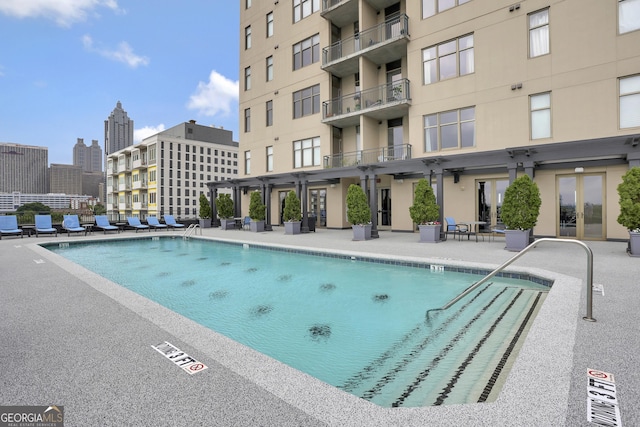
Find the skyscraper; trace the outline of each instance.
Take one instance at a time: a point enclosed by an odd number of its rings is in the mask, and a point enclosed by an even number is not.
[[[118,101],[116,106],[105,122],[105,141],[104,145],[105,153],[105,159],[110,154],[132,145],[134,142],[133,137],[134,125],[134,121],[129,118],[126,111],[122,110],[122,105],[120,101]]]
[[[82,138],[78,138],[73,150],[73,166],[81,166],[84,172],[102,172],[102,150],[98,143],[98,140],[92,140],[91,146],[86,146]]]
[[[44,194],[48,192],[48,147],[31,146],[9,143],[0,143],[0,192],[6,192],[8,193],[16,191],[24,193]]]

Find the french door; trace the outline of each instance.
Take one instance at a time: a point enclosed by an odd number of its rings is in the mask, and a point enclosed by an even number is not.
[[[557,176],[557,224],[556,228],[557,236],[589,240],[603,240],[605,236],[604,202],[605,180],[604,174],[579,174],[574,175]]]
[[[485,230],[489,230],[497,225],[502,223],[501,216],[501,209],[504,198],[505,191],[509,184],[509,179],[488,179],[476,181],[477,215],[477,221],[481,221],[487,224],[481,227]]]
[[[378,194],[378,215],[377,224],[378,228],[387,229],[391,227],[391,188],[380,188]]]

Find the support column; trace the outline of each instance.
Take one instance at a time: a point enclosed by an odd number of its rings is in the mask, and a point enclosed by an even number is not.
[[[524,168],[525,172],[531,179],[532,180],[534,179],[535,171],[535,165],[533,161],[528,161],[523,163]]]
[[[371,220],[372,224],[371,233],[371,238],[379,238],[377,226],[378,207],[377,194],[377,187],[376,185],[377,175],[372,171],[369,177],[369,202],[371,213]]]
[[[301,186],[300,195],[299,199],[301,200],[302,214],[301,233],[309,233],[308,219],[307,204],[307,189],[308,181],[304,178],[301,182]]]
[[[446,231],[445,227],[444,200],[444,184],[443,177],[444,171],[441,167],[431,170],[428,178],[431,183],[431,175],[435,173],[436,181],[436,196],[437,202],[439,206],[439,216],[441,224],[440,240],[444,240]]]
[[[216,200],[218,195],[218,191],[216,187],[210,189],[211,194],[212,206],[212,226],[215,227],[219,227],[220,225],[220,221],[218,217],[217,206]]]
[[[271,211],[271,196],[272,184],[264,183],[263,186],[264,190],[266,210],[265,227],[265,231],[273,231],[271,219],[272,216]]]
[[[233,188],[234,211],[234,217],[237,217],[236,218],[241,216],[241,189],[239,185],[235,185]]]
[[[509,174],[509,184],[513,183],[517,177],[517,171],[518,163],[512,162],[514,163],[510,163],[507,165]]]
[[[629,164],[629,168],[638,167],[640,167],[640,153],[629,153],[627,156],[627,160]]]

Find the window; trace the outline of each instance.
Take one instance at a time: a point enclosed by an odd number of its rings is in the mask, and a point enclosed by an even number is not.
[[[271,12],[266,15],[266,36],[267,38],[273,36],[274,32],[273,12]]]
[[[273,79],[273,56],[270,56],[266,58],[266,81],[272,81]]]
[[[320,85],[315,85],[293,93],[293,101],[294,119],[320,112]]]
[[[252,0],[245,0],[245,7],[246,9],[250,8],[252,4]]]
[[[320,0],[294,0],[293,4],[294,22],[297,22],[313,13],[317,12],[319,9]]]
[[[270,146],[266,147],[266,170],[269,172],[273,171],[273,146]]]
[[[244,156],[245,154],[245,174],[248,175],[251,173],[251,152],[249,151],[245,151]],[[224,170],[221,171],[224,172]]]
[[[311,138],[297,141],[294,141],[294,168],[299,168],[309,166],[319,166],[321,161],[320,157],[320,137]]]
[[[531,14],[529,16],[529,55],[531,58],[547,54],[550,52],[549,27],[549,9],[545,9]]]
[[[551,138],[551,101],[550,97],[551,95],[549,92],[530,96],[531,122],[531,139]]]
[[[424,123],[425,152],[430,152],[454,148],[465,148],[475,146],[475,107],[469,107],[461,109],[448,111],[423,116]]]
[[[423,62],[423,76],[424,84],[430,84],[438,81],[473,73],[475,72],[474,62],[474,45],[473,34],[468,35],[427,48],[422,50]]]
[[[296,70],[319,61],[320,52],[319,45],[320,36],[317,34],[311,37],[293,45],[293,58],[294,70]]]
[[[272,126],[273,124],[273,102],[274,101],[270,100],[266,102],[266,126]]]
[[[451,8],[461,5],[470,1],[471,0],[422,0],[422,18],[424,19],[435,15]]]
[[[247,67],[246,66],[244,75],[245,91],[251,89],[251,67]]]
[[[250,49],[251,47],[251,26],[247,26],[245,29],[245,49]]]
[[[246,132],[250,132],[251,128],[251,113],[250,108],[248,108],[244,110],[244,131]]]
[[[622,34],[640,29],[640,0],[619,0],[618,5],[618,17],[619,33]]]
[[[631,77],[621,78],[619,82],[620,86],[620,128],[628,128],[640,126],[640,74]]]

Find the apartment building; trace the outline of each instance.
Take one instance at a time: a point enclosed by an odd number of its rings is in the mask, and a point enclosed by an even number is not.
[[[115,152],[107,156],[107,199],[106,203],[107,213],[111,220],[121,220],[131,216],[143,219],[149,216],[161,217],[165,214],[170,214],[183,219],[197,218],[199,208],[199,196],[203,193],[210,197],[206,183],[210,181],[232,180],[238,176],[238,143],[232,140],[232,132],[221,128],[200,125],[192,120],[168,129],[145,139],[140,143]]]
[[[304,215],[316,214],[318,227],[347,228],[345,199],[348,186],[356,182],[366,189],[372,210],[373,236],[378,230],[415,231],[409,212],[416,180],[425,176],[434,185],[442,216],[452,216],[461,221],[483,221],[490,227],[500,222],[500,210],[505,188],[520,174],[529,174],[541,189],[542,209],[534,234],[599,240],[629,238],[625,230],[616,221],[619,211],[616,187],[627,168],[640,165],[640,0],[412,0],[321,0],[261,1],[242,0],[240,19],[240,178],[232,182],[208,184],[214,190],[232,188],[237,210],[247,214],[249,190],[262,190],[270,224],[279,224],[284,194],[294,188],[302,199]]]

